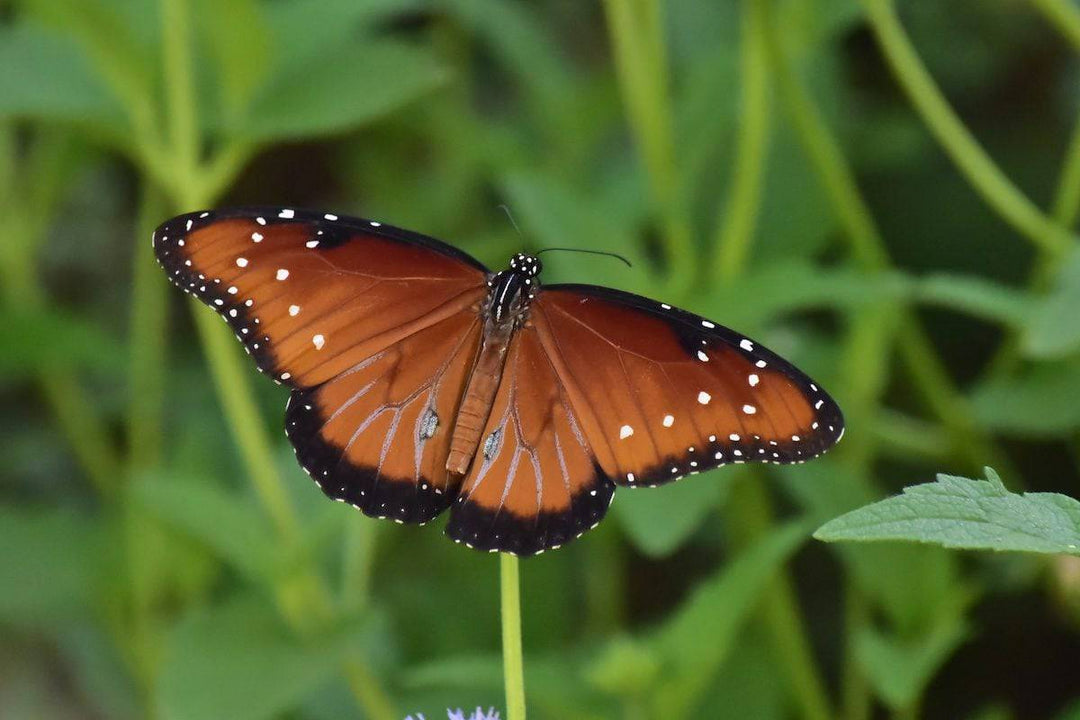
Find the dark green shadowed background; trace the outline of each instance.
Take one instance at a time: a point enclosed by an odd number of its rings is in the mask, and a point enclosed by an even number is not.
[[[441,719],[447,707],[503,706],[497,559],[448,543],[438,525],[420,528],[375,521],[325,498],[297,466],[281,430],[286,391],[261,378],[219,320],[170,287],[151,257],[150,230],[172,214],[226,204],[277,204],[361,215],[445,239],[497,268],[514,252],[558,245],[623,253],[635,264],[576,254],[545,254],[545,281],[603,283],[681,305],[757,338],[819,379],[843,406],[849,429],[838,450],[806,466],[725,468],[655,490],[619,491],[606,522],[575,544],[521,564],[526,684],[531,719],[1074,720],[1080,717],[1080,557],[962,552],[915,544],[823,544],[809,535],[825,521],[943,472],[977,478],[992,465],[1011,490],[1080,494],[1080,263],[1072,233],[1080,203],[1080,5],[1072,0],[652,0],[0,0],[0,718],[399,720],[411,712]],[[498,206],[511,207],[520,237]]]

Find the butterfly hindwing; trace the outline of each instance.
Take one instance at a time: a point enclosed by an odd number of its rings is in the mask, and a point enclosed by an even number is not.
[[[356,367],[315,388],[293,391],[286,416],[286,430],[300,463],[328,496],[351,504],[370,516],[391,518],[405,522],[426,523],[450,504],[461,480],[446,473],[445,461],[461,396],[479,344],[480,324],[478,315],[458,314],[420,331],[370,357]]]
[[[504,372],[489,417],[481,436],[479,450],[462,485],[459,498],[453,506],[446,531],[450,537],[477,549],[530,555],[563,545],[597,524],[605,514],[613,496],[614,484],[597,462],[580,423],[567,398],[557,374],[533,328],[520,328],[510,346]]]

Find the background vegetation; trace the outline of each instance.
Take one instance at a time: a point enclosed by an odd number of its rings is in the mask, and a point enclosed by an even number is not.
[[[963,553],[918,544],[824,544],[809,537],[822,522],[944,472],[975,477],[991,464],[1011,490],[1077,492],[1080,457],[1080,259],[1071,233],[1080,203],[1080,7],[1069,0],[607,0],[601,4],[560,0],[17,0],[0,4],[0,717],[401,719],[407,713],[502,703],[496,560],[449,544],[436,529],[381,524],[325,499],[296,466],[280,430],[285,391],[259,379],[221,323],[171,290],[150,257],[149,229],[176,212],[229,203],[285,203],[364,215],[448,239],[495,267],[523,245],[617,250],[636,261],[633,271],[605,258],[551,255],[546,279],[610,284],[680,304],[751,334],[796,361],[836,394],[850,422],[843,444],[823,460],[794,468],[730,468],[651,491],[620,491],[607,521],[579,543],[522,564],[527,691],[532,718],[845,718],[1080,718],[1080,559],[1067,555]],[[943,485],[1010,500],[1000,484]],[[511,206],[525,237],[515,235],[497,204]],[[822,537],[857,537],[860,525],[849,522]],[[925,526],[890,536],[934,539]],[[1046,529],[1037,513],[1015,527]]]

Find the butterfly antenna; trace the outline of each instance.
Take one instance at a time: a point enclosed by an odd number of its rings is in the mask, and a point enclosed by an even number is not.
[[[515,229],[519,236],[524,237],[519,227],[514,219],[510,210],[508,206],[504,204],[497,205],[507,216],[510,222]]]
[[[606,251],[591,250],[578,248],[550,247],[537,251],[536,255],[551,251],[559,251],[574,252],[606,256],[615,258],[623,262],[629,267],[633,267],[631,262],[625,257],[617,253]]]

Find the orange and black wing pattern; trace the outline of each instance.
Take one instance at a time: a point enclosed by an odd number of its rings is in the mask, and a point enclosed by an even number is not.
[[[462,392],[479,346],[481,325],[478,314],[459,313],[417,332],[370,357],[348,371],[317,387],[293,391],[286,414],[286,431],[302,466],[329,497],[352,505],[370,516],[424,524],[448,507],[456,495],[461,479],[446,472],[446,459]]]
[[[439,241],[372,221],[288,208],[250,208],[189,213],[166,222],[153,235],[156,256],[174,283],[221,314],[263,371],[293,388],[286,419],[287,433],[303,466],[329,496],[356,505],[367,514],[423,523],[445,508],[457,487],[444,472],[445,452],[465,381],[479,345],[480,311],[487,292],[487,270],[469,256]]]
[[[603,471],[621,486],[652,486],[724,464],[746,462],[801,463],[822,453],[839,441],[844,429],[842,413],[830,396],[800,370],[758,343],[710,320],[656,301],[612,289],[585,285],[546,286],[531,307],[530,320],[558,370],[560,379]]]
[[[434,239],[367,220],[285,208],[243,208],[192,213],[176,217],[159,227],[152,236],[156,256],[173,283],[221,314],[262,370],[281,383],[300,388],[315,386],[334,377],[416,331],[475,304],[485,294],[487,270],[468,255]]]
[[[604,517],[613,496],[615,484],[598,462],[557,372],[536,331],[527,325],[517,331],[508,351],[506,365],[479,448],[450,513],[446,532],[451,538],[476,549],[530,555],[561,546],[595,526]]]

